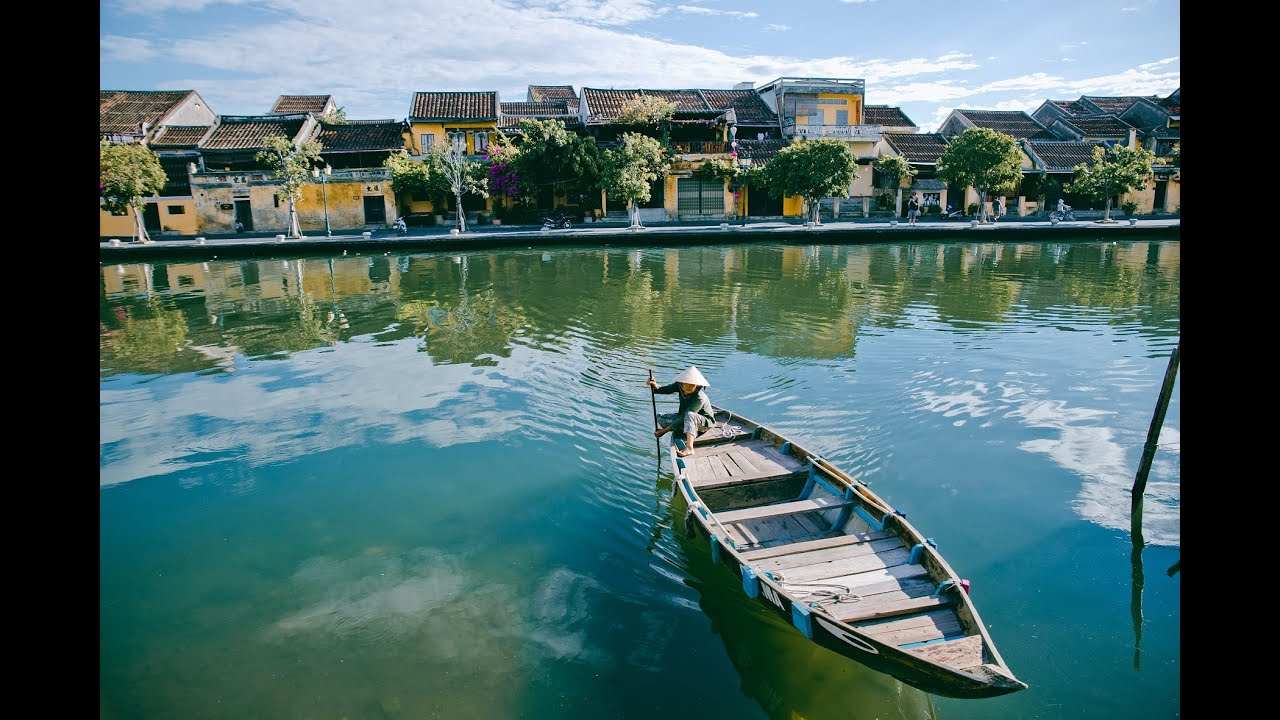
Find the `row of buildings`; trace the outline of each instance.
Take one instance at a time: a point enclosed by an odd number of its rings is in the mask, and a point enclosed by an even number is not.
[[[1040,211],[1039,200],[1054,204],[1078,163],[1091,161],[1093,146],[1121,144],[1153,150],[1158,162],[1146,187],[1115,200],[1135,202],[1141,214],[1178,212],[1180,176],[1175,147],[1180,141],[1180,89],[1167,96],[1083,96],[1073,100],[1045,100],[1035,112],[954,109],[935,133],[925,133],[898,107],[866,104],[863,79],[782,77],[760,86],[743,82],[731,89],[624,89],[529,85],[524,100],[504,103],[496,91],[427,91],[414,93],[406,119],[346,119],[332,95],[281,95],[267,114],[247,116],[217,115],[196,91],[100,91],[100,135],[116,143],[143,143],[157,153],[169,179],[161,195],[146,199],[143,219],[149,233],[178,235],[283,230],[288,227],[288,202],[256,156],[271,135],[321,143],[324,168],[296,205],[303,232],[388,228],[399,215],[451,222],[452,204],[424,196],[396,197],[384,160],[401,149],[420,159],[439,143],[454,143],[475,159],[483,158],[498,133],[519,134],[522,119],[555,120],[608,148],[628,126],[617,122],[626,104],[634,97],[655,97],[674,104],[668,140],[677,153],[671,174],[654,185],[651,199],[641,210],[641,221],[697,220],[720,221],[737,217],[793,217],[802,214],[801,198],[775,198],[696,171],[707,162],[749,167],[765,163],[796,139],[835,138],[850,144],[860,168],[846,196],[822,201],[823,218],[901,214],[905,197],[916,195],[926,209],[986,202],[970,188],[949,187],[937,177],[937,163],[949,141],[971,127],[985,127],[1015,137],[1021,150],[1023,179],[1017,195],[1004,199],[1007,214],[1026,215]],[[538,200],[539,208],[567,207],[591,220],[625,210],[605,196],[573,197],[549,187]],[[903,156],[919,173],[902,193],[882,187],[872,163],[888,155]],[[100,237],[131,236],[134,218],[101,210]],[[476,219],[501,214],[502,199],[465,196],[462,209]],[[1089,204],[1066,196],[1079,209]]]

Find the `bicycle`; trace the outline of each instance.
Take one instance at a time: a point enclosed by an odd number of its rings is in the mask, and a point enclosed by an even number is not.
[[[1068,220],[1074,221],[1076,219],[1072,210],[1069,208],[1064,212],[1055,210],[1051,212],[1049,216],[1051,220],[1061,221]]]

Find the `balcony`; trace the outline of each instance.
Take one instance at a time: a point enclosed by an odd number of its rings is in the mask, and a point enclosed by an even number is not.
[[[859,141],[872,142],[879,141],[883,136],[882,125],[830,125],[796,124],[791,129],[795,137],[809,138],[826,137]]]
[[[720,141],[678,141],[671,143],[677,152],[683,155],[710,154],[727,154],[733,151],[730,142]]]

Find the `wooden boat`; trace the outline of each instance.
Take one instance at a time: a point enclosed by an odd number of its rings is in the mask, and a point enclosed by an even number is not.
[[[717,408],[715,426],[696,439],[694,454],[683,459],[670,450],[678,488],[688,505],[687,526],[709,540],[711,557],[740,577],[745,594],[790,622],[795,629],[817,644],[928,693],[957,698],[995,697],[1028,688],[1005,664],[968,594],[968,582],[956,574],[931,542],[870,488],[809,450],[742,416]]]

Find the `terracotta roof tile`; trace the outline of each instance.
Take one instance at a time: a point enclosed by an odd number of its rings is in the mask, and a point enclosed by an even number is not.
[[[894,107],[878,105],[867,105],[864,109],[864,124],[879,125],[889,127],[916,127],[915,123],[898,107]]]
[[[947,146],[947,141],[942,135],[935,133],[885,133],[884,138],[893,148],[911,164],[936,164]]]
[[[1084,115],[1061,119],[1057,121],[1075,128],[1083,137],[1102,138],[1126,138],[1133,126],[1114,115],[1107,114],[1103,115]]]
[[[776,114],[753,89],[730,89],[726,90],[704,89],[701,92],[710,108],[718,112],[724,112],[733,107],[739,125],[754,126],[778,124]]]
[[[987,128],[1019,139],[1036,138],[1042,138],[1046,139],[1053,136],[1042,125],[1025,112],[1021,111],[1007,111],[962,109],[955,111],[977,127]]]
[[[171,125],[162,127],[148,145],[153,148],[186,148],[195,149],[201,139],[209,130],[211,126],[175,126]]]
[[[571,106],[576,107],[578,103],[578,97],[572,85],[528,85],[527,102],[539,102],[559,100],[568,100]]]
[[[378,151],[404,149],[405,143],[402,133],[404,126],[399,120],[358,120],[340,124],[320,123],[314,137],[323,144],[323,153],[338,152]]]
[[[322,114],[333,100],[333,95],[280,95],[269,114],[289,114],[310,112],[317,114]]]
[[[500,103],[497,91],[481,91],[477,92],[418,92],[414,95],[410,117],[414,120],[444,120],[481,122],[498,120]]]
[[[500,102],[504,120],[510,117],[548,119],[553,118],[557,119],[575,115],[568,106],[566,100],[556,100],[552,101],[518,102]]]
[[[1085,107],[1078,100],[1050,100],[1049,102],[1062,110],[1068,115],[1084,115],[1091,114],[1093,111]]]
[[[267,138],[273,135],[282,135],[291,139],[295,139],[307,121],[307,115],[267,115],[263,116],[222,116],[219,123],[200,145],[202,150],[254,150],[263,148]]]
[[[190,90],[168,91],[124,91],[102,90],[100,94],[100,134],[106,135],[134,133],[138,131],[140,123],[145,122],[153,126],[176,106],[195,91]]]
[[[765,164],[791,143],[787,139],[767,139],[765,140],[739,140],[739,153],[740,157],[751,159],[753,166],[759,166]]]
[[[1153,96],[1148,97],[1140,96],[1092,96],[1082,95],[1081,100],[1097,108],[1103,113],[1121,114],[1136,102],[1144,99],[1158,104],[1160,98]]]
[[[1045,170],[1051,172],[1069,172],[1077,165],[1081,163],[1092,164],[1092,156],[1093,148],[1101,143],[1090,142],[1055,140],[1027,140],[1026,145],[1032,152],[1044,165]]]

